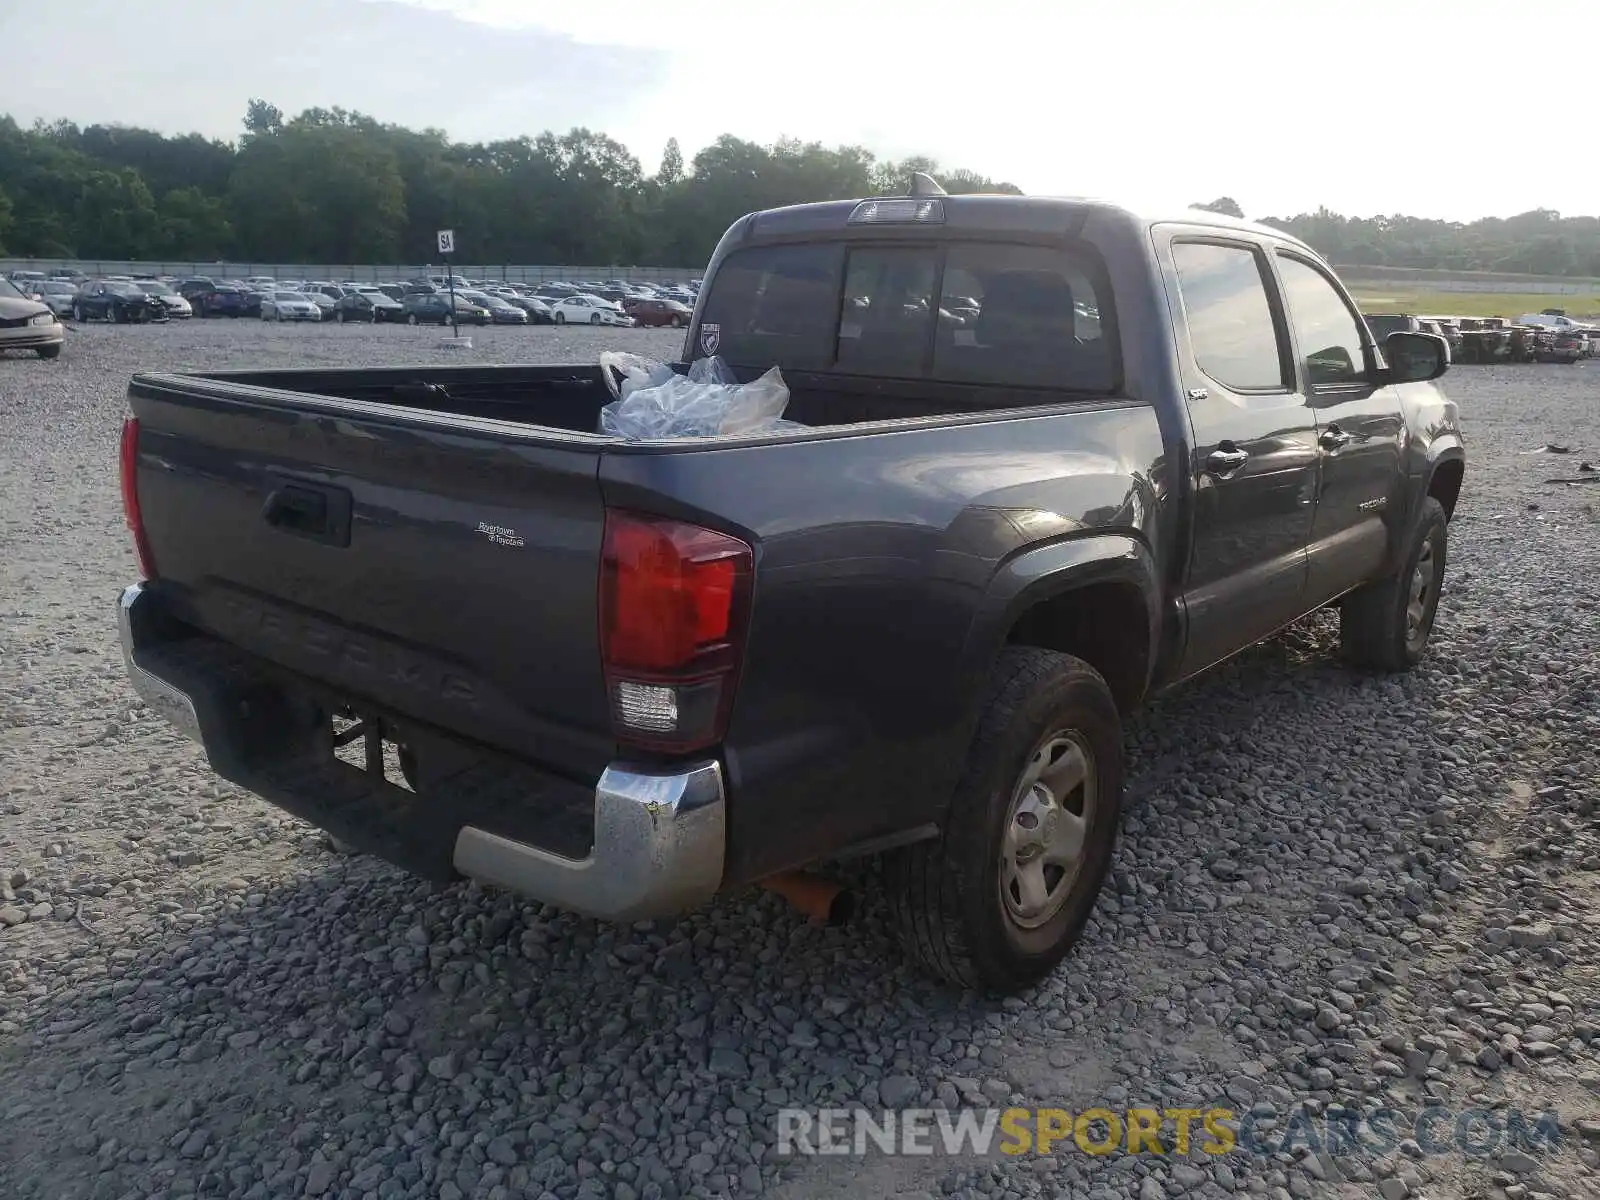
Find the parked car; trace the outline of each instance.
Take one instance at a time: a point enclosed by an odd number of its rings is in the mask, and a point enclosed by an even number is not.
[[[1535,361],[1573,364],[1588,354],[1588,340],[1580,329],[1551,330],[1542,337],[1535,350]]]
[[[551,303],[579,294],[581,290],[574,286],[562,283],[547,283],[539,286],[536,290],[535,295]]]
[[[598,297],[586,295],[577,295],[564,298],[551,305],[554,324],[570,323],[615,326],[633,326],[634,320],[609,302]]]
[[[451,312],[451,297],[447,292],[408,295],[404,303],[407,323],[412,325],[427,324],[448,325],[452,323]],[[491,319],[488,309],[474,304],[457,294],[455,300],[456,324],[488,325]]]
[[[53,309],[46,303],[32,298],[13,282],[0,277],[0,350],[24,349],[33,351],[39,358],[52,359],[60,355],[64,344],[65,330]]]
[[[370,287],[347,289],[334,306],[333,319],[338,322],[350,321],[376,323],[385,322],[394,323],[404,320],[404,309],[400,303],[376,288]]]
[[[321,321],[322,309],[307,293],[285,290],[276,290],[262,296],[260,303],[260,317],[266,321]]]
[[[88,280],[81,285],[73,300],[73,315],[75,320],[83,322],[93,319],[104,319],[119,323],[164,321],[168,319],[167,307],[156,297],[148,295],[132,280]]]
[[[1583,328],[1583,323],[1562,314],[1547,312],[1526,313],[1516,318],[1515,323],[1524,326],[1561,331],[1569,331]]]
[[[679,328],[686,326],[693,312],[689,307],[677,301],[660,299],[626,299],[622,301],[622,310],[641,326],[664,326]]]
[[[196,298],[216,289],[220,281],[210,277],[192,276],[180,280],[176,285],[175,290],[194,305]]]
[[[522,309],[503,298],[478,290],[470,290],[457,295],[475,305],[488,311],[491,324],[525,325],[529,323],[528,314]]]
[[[194,292],[191,302],[201,318],[247,318],[260,316],[262,293],[251,288],[226,284],[217,284],[208,289]]]
[[[38,288],[34,295],[60,318],[71,316],[74,298],[78,290],[78,285],[66,279],[46,279]]]
[[[167,284],[155,279],[137,280],[136,285],[147,295],[154,297],[165,306],[169,317],[183,319],[187,319],[193,316],[193,308],[190,302]]]
[[[404,285],[396,284],[378,284],[378,290],[385,295],[394,300],[398,303],[402,301],[407,293]]]
[[[523,310],[528,316],[529,324],[553,324],[553,316],[549,305],[543,300],[532,296],[519,294],[505,297],[507,302]]]
[[[810,863],[883,853],[886,916],[914,962],[966,988],[1017,993],[1048,977],[1086,926],[1111,863],[1123,798],[1124,725],[1145,698],[1210,668],[1304,615],[1338,604],[1341,651],[1357,667],[1403,673],[1424,658],[1438,606],[1465,456],[1457,408],[1433,382],[1449,367],[1439,337],[1400,331],[1379,347],[1335,273],[1308,245],[1281,231],[1193,211],[1143,214],[1101,203],[1034,197],[930,197],[804,204],[741,218],[716,249],[686,345],[749,380],[776,365],[798,380],[780,428],[622,445],[594,434],[610,394],[592,365],[417,367],[134,377],[123,444],[124,497],[143,576],[120,597],[119,630],[133,684],[156,712],[202,743],[213,771],[354,845],[433,878],[471,877],[591,916],[626,922],[680,912],[759,882],[789,892]],[[907,317],[908,296],[942,289],[980,299],[979,321],[941,336],[938,297]],[[336,727],[363,743],[372,772],[361,778],[332,756]],[[1172,876],[1204,869],[1170,828]],[[855,322],[845,294],[869,297],[885,319]],[[1118,318],[1081,329],[1076,303]],[[483,396],[517,396],[487,421]],[[396,470],[396,441],[422,470]],[[271,428],[270,453],[241,454]]]
[[[25,269],[15,269],[8,274],[10,281],[20,293],[27,297],[31,297],[38,294],[38,287],[43,284],[47,277],[44,272]]]

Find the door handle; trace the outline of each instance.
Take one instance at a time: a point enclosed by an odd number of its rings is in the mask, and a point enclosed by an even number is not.
[[[1330,451],[1339,449],[1348,444],[1352,439],[1352,435],[1343,431],[1338,425],[1334,424],[1329,426],[1319,435],[1319,444],[1325,449]]]
[[[1245,465],[1249,457],[1248,453],[1239,449],[1230,442],[1224,442],[1206,458],[1206,472],[1219,479],[1228,479]]]

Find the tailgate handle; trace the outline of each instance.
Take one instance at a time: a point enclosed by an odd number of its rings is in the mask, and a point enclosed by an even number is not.
[[[262,517],[268,524],[285,532],[311,540],[338,546],[349,546],[350,536],[351,494],[343,489],[301,482],[273,481],[277,484],[269,494],[262,511]]]

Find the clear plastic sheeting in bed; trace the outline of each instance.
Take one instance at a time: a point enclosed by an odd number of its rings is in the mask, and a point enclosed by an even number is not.
[[[609,352],[601,355],[602,374],[616,399],[601,410],[600,432],[633,440],[671,438],[741,436],[797,426],[781,418],[789,399],[789,391],[777,366],[750,382],[741,385],[727,365],[717,356],[695,360],[686,375],[679,375],[668,365],[636,355]]]

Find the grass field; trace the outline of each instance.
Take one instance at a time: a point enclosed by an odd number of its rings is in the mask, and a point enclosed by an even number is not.
[[[1536,313],[1550,307],[1563,309],[1568,316],[1578,319],[1600,317],[1600,294],[1567,295],[1484,292],[1413,292],[1373,283],[1351,285],[1352,293],[1363,311],[1470,317],[1497,316],[1512,318],[1524,313]]]

